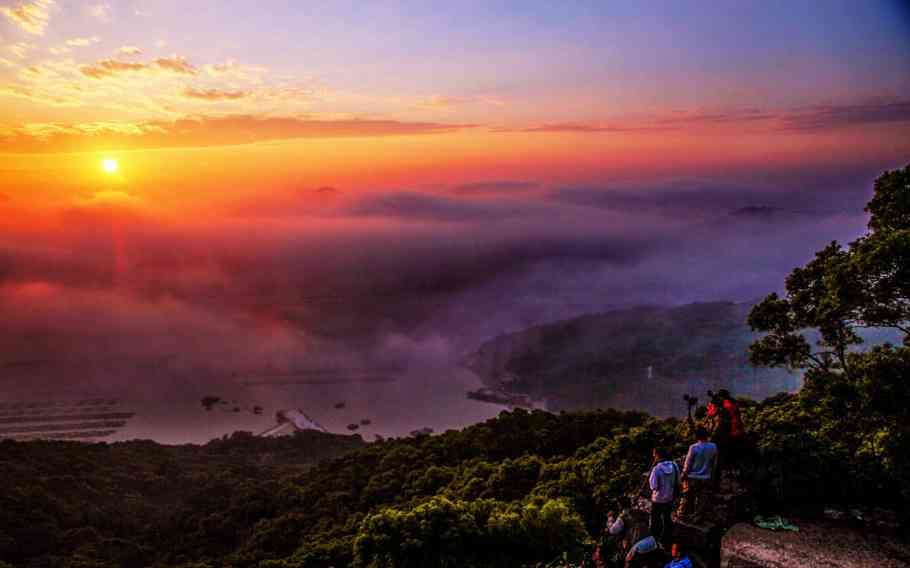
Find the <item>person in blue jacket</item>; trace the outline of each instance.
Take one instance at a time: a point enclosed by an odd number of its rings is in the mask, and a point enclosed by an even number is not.
[[[684,553],[680,544],[674,543],[671,548],[671,552],[672,560],[664,568],[693,568],[693,565],[690,559]]]

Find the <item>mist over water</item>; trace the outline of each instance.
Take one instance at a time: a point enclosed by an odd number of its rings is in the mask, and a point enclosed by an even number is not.
[[[136,408],[138,415],[129,425],[110,439],[115,440],[151,437],[163,443],[204,443],[210,439],[240,430],[261,433],[275,424],[274,412],[279,409],[300,409],[329,431],[346,434],[357,433],[367,441],[374,441],[377,435],[385,438],[407,436],[413,431],[431,427],[436,432],[459,428],[493,417],[506,407],[467,400],[464,392],[482,386],[476,376],[465,370],[441,370],[424,377],[406,376],[389,383],[353,383],[339,384],[255,386],[242,391],[226,405],[217,406],[211,411],[203,410],[198,400],[172,400],[164,407],[140,400],[124,400],[124,405]],[[264,407],[264,412],[258,416],[248,411],[251,400]],[[234,401],[243,405],[241,412],[233,412]],[[357,430],[353,432],[347,428],[351,424],[358,424]],[[361,420],[370,420],[368,425],[360,425]],[[344,408],[335,407],[343,402]]]
[[[230,216],[203,223],[175,223],[128,204],[85,203],[55,212],[55,230],[41,233],[11,227],[0,249],[0,395],[6,400],[38,400],[74,396],[113,396],[137,415],[113,439],[150,438],[171,443],[200,442],[238,430],[261,432],[273,424],[276,410],[299,408],[331,431],[348,433],[347,425],[371,420],[356,431],[365,437],[400,436],[425,426],[439,432],[495,416],[502,407],[466,399],[465,392],[481,385],[478,378],[460,366],[465,356],[489,338],[539,324],[636,304],[675,305],[696,301],[749,301],[778,289],[785,274],[830,240],[848,241],[861,233],[866,221],[862,209],[879,166],[875,163],[835,182],[822,183],[807,170],[758,184],[743,176],[558,186],[532,181],[486,182],[427,191],[319,192],[272,195]],[[206,411],[199,401],[206,396],[219,396],[228,403]]]

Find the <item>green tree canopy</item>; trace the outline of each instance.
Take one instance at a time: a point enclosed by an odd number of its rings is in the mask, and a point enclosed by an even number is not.
[[[749,348],[752,362],[758,365],[819,368],[828,371],[837,370],[850,376],[852,372],[847,354],[851,347],[863,342],[855,330],[862,327],[891,327],[906,334],[910,329],[910,165],[903,169],[883,173],[875,183],[875,193],[865,210],[870,213],[867,233],[845,247],[834,241],[816,254],[815,258],[804,266],[794,269],[786,279],[784,298],[772,293],[752,309],[748,321],[753,330],[768,333]],[[803,333],[808,329],[817,331],[818,339],[813,346]]]
[[[786,280],[786,296],[770,295],[752,309],[748,322],[754,330],[767,333],[749,348],[753,364],[807,369],[799,400],[802,411],[813,418],[809,433],[829,451],[842,456],[841,462],[851,464],[868,463],[872,469],[855,467],[846,473],[853,482],[860,476],[906,478],[910,465],[906,448],[910,446],[910,348],[907,334],[910,329],[910,165],[901,170],[884,172],[875,182],[874,195],[865,210],[870,214],[867,233],[845,247],[835,242],[824,248],[807,265],[794,269]],[[856,330],[863,327],[894,328],[903,334],[903,346],[881,345],[864,352],[851,348],[862,342]],[[806,336],[809,331],[817,335],[814,346]],[[906,483],[900,488],[907,495]]]

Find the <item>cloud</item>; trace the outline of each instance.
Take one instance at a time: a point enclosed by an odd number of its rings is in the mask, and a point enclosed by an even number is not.
[[[563,187],[555,190],[548,195],[551,199],[580,206],[616,211],[636,211],[640,213],[664,213],[671,217],[683,213],[707,212],[715,215],[724,212],[754,204],[761,204],[771,197],[766,186],[751,187],[738,184],[719,184],[715,182],[700,180],[675,180],[668,182],[658,183],[651,187],[636,185]]]
[[[738,126],[753,125],[771,130],[821,130],[874,124],[899,123],[910,121],[910,98],[891,98],[836,104],[828,104],[789,109],[766,110],[758,109],[742,109],[719,112],[678,112],[658,118],[653,122],[659,125],[674,127],[728,125]]]
[[[62,351],[46,351],[42,345],[14,339],[11,345],[17,352],[0,352],[0,361],[30,359],[42,363],[20,372],[8,368],[0,385],[3,392],[68,392],[86,390],[147,401],[154,405],[168,398],[186,398],[194,402],[208,389],[231,388],[231,375],[261,369],[263,360],[285,358],[296,349],[301,354],[311,351],[303,334],[277,321],[268,322],[257,319],[254,315],[208,308],[192,302],[163,298],[157,299],[105,287],[79,288],[39,281],[0,286],[0,307],[22,338],[46,337],[67,344]],[[78,377],[59,372],[66,368],[79,370]],[[0,335],[4,340],[12,339],[5,330]],[[232,353],[217,354],[220,349],[229,349]]]
[[[208,76],[219,78],[227,78],[255,82],[261,81],[261,76],[267,73],[268,69],[264,66],[243,64],[233,60],[228,60],[222,63],[204,65],[203,69]]]
[[[198,73],[198,70],[183,58],[179,56],[175,56],[170,58],[158,58],[152,63],[160,69],[179,74],[194,75]]]
[[[48,104],[54,106],[78,106],[82,103],[76,98],[63,94],[56,94],[42,90],[37,90],[29,87],[14,85],[0,85],[0,94],[25,99],[43,104]],[[32,133],[37,126],[39,130],[45,125],[37,124],[32,124],[16,129],[5,135],[7,141],[16,138],[23,138],[27,140],[32,138]],[[0,146],[2,146],[2,140],[4,140],[4,135],[0,135]]]
[[[487,194],[510,193],[518,193],[534,189],[540,187],[540,183],[535,181],[513,180],[497,180],[495,181],[486,181],[463,184],[457,186],[453,188],[453,192],[459,194]]]
[[[704,179],[642,179],[633,184],[576,187],[574,196],[516,190],[510,194],[452,194],[370,188],[312,189],[264,187],[229,215],[180,222],[158,219],[128,194],[87,192],[53,210],[55,231],[36,231],[30,223],[5,231],[0,251],[0,363],[25,360],[48,361],[41,369],[9,370],[0,377],[0,393],[71,389],[133,394],[142,404],[143,416],[158,412],[163,417],[149,436],[188,419],[173,408],[176,401],[188,401],[196,413],[200,396],[235,390],[240,376],[305,375],[321,368],[344,374],[396,367],[406,402],[423,407],[449,379],[457,357],[491,336],[548,321],[639,303],[663,304],[724,299],[749,300],[777,289],[787,272],[831,239],[850,240],[865,226],[862,208],[877,169],[867,166],[852,173],[830,167],[812,167],[770,178],[758,168]],[[826,204],[834,192],[857,207],[844,215],[793,215],[793,204]],[[283,388],[271,404],[321,405]],[[768,206],[730,214],[749,202]],[[186,192],[195,179],[166,189]],[[434,373],[417,364],[434,358]],[[596,195],[621,192],[621,196],[598,201]],[[371,410],[384,403],[369,399]]]
[[[18,42],[7,46],[8,51],[9,51],[19,59],[24,59],[30,50],[31,51],[34,47],[33,45],[25,42]]]
[[[123,46],[117,49],[117,53],[127,56],[137,56],[142,54],[142,50],[138,47],[134,46]]]
[[[93,64],[81,67],[80,71],[86,76],[97,79],[112,76],[119,73],[139,71],[150,69],[152,65],[143,63],[126,62],[110,59],[100,60]]]
[[[417,101],[413,107],[426,110],[451,110],[457,107],[473,104],[483,104],[502,107],[506,105],[506,102],[498,98],[486,96],[454,96],[434,95]]]
[[[474,221],[488,219],[504,219],[517,215],[519,212],[505,204],[499,206],[486,203],[474,202],[415,192],[398,192],[366,196],[349,205],[341,211],[342,215],[395,218],[401,220],[426,220],[444,222]]]
[[[250,93],[240,90],[229,91],[216,89],[198,89],[187,87],[182,91],[182,95],[187,98],[212,102],[228,100],[236,100],[248,97]]]
[[[514,129],[506,129],[501,131],[511,132],[564,133],[562,132],[573,133],[623,133],[627,132],[660,130],[665,128],[652,125],[618,125],[598,123],[568,122],[563,122],[559,123],[545,123],[537,126],[533,126],[516,130]]]
[[[20,2],[13,7],[1,6],[0,11],[5,17],[25,31],[34,35],[43,35],[50,19],[50,9],[54,4],[54,0],[34,0],[30,2]]]
[[[439,110],[447,110],[453,107],[465,104],[469,100],[462,97],[456,97],[435,95],[434,96],[419,100],[415,105],[415,107],[419,108]]]
[[[72,38],[66,41],[66,45],[74,47],[85,47],[99,42],[100,38],[97,36],[93,36],[89,37],[80,37]]]
[[[148,63],[124,61],[113,59],[106,59],[100,60],[90,65],[83,66],[79,69],[83,75],[95,79],[100,79],[124,73],[137,72],[148,72],[183,75],[196,75],[199,71],[184,58],[179,56],[174,56],[169,58],[158,58]]]
[[[138,205],[141,201],[139,198],[127,192],[114,190],[106,190],[96,192],[83,202],[90,205],[103,204],[111,204],[119,206],[128,205]]]
[[[910,98],[874,101],[847,105],[821,105],[798,111],[783,117],[782,122],[782,129],[803,130],[814,130],[862,125],[910,122]]]
[[[819,130],[878,124],[898,124],[910,121],[910,98],[893,98],[888,99],[775,110],[749,109],[734,109],[710,112],[702,111],[678,111],[642,119],[607,122],[579,122],[545,123],[540,125],[522,128],[498,129],[503,132],[574,133],[615,133],[661,131],[719,127],[761,129],[768,131],[778,131]]]
[[[87,47],[99,42],[100,38],[97,36],[92,36],[88,37],[78,37],[69,39],[62,45],[48,48],[49,52],[54,55],[63,55],[71,52],[73,47]]]
[[[111,22],[111,9],[109,4],[103,3],[87,6],[87,13],[93,18],[101,22],[106,23]]]
[[[426,122],[406,122],[390,120],[358,119],[327,120],[304,117],[278,117],[243,115],[189,117],[172,122],[154,121],[130,123],[101,122],[68,124],[54,123],[29,124],[19,128],[0,140],[0,147],[3,151],[32,153],[84,151],[106,149],[124,149],[231,145],[301,138],[368,137],[407,135],[441,134],[474,127],[468,124],[450,124]],[[34,93],[26,90],[21,97]]]

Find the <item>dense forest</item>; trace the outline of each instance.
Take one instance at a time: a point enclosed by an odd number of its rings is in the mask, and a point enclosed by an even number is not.
[[[681,454],[687,442],[684,422],[656,419],[641,413],[607,411],[555,414],[517,410],[463,430],[364,445],[358,438],[308,432],[276,441],[239,434],[201,446],[167,447],[147,441],[89,445],[72,442],[0,442],[0,467],[5,485],[0,490],[0,556],[15,566],[105,567],[178,566],[308,567],[349,566],[517,566],[549,561],[564,553],[579,556],[603,523],[603,514],[615,497],[638,487],[655,445],[668,445]],[[763,469],[756,474],[757,500],[768,511],[858,503],[896,506],[908,497],[895,492],[894,479],[907,473],[894,461],[875,461],[848,451],[850,432],[830,428],[831,411],[801,396],[783,395],[758,403],[743,403],[744,417],[760,441]],[[307,461],[347,452],[311,467]]]
[[[68,442],[0,442],[0,557],[13,566],[45,567],[224,566],[272,568],[350,566],[434,567],[533,566],[561,557],[578,558],[601,529],[605,512],[616,497],[636,489],[649,464],[652,447],[662,445],[681,455],[692,438],[686,422],[612,410],[554,414],[517,410],[460,431],[364,444],[359,438],[309,432],[274,441],[240,433],[202,446],[165,447],[146,441],[91,445]],[[742,413],[756,445],[750,479],[756,510],[782,512],[840,505],[886,506],[900,512],[905,528],[910,501],[910,347],[906,338],[910,316],[910,167],[880,176],[870,203],[869,233],[846,247],[834,243],[788,277],[785,296],[771,295],[750,311],[748,323],[763,336],[749,349],[752,363],[805,369],[804,388],[795,394],[780,394],[760,402],[741,400]],[[858,327],[889,327],[900,331],[903,345],[881,344],[860,352]]]

